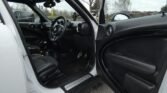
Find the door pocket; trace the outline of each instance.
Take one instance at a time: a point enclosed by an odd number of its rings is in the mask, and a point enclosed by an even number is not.
[[[153,93],[154,88],[155,90],[155,85],[149,82],[138,77],[134,75],[132,75],[126,74],[125,77],[124,83],[124,87],[127,92],[128,93]]]
[[[137,60],[133,58],[130,58],[126,56],[119,55],[119,54],[108,53],[104,56],[106,56],[106,59],[111,60],[109,61],[113,61],[111,62],[119,65],[123,67],[132,71],[134,71],[147,75],[153,74],[156,70],[156,66],[154,65],[149,64],[146,62],[142,62],[144,61]]]

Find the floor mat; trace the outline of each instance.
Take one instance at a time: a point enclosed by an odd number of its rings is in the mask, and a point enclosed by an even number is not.
[[[62,63],[60,62],[59,66],[61,71],[66,75],[69,76],[67,75],[72,75],[77,73],[81,73],[86,71],[89,65],[89,60],[85,58],[82,58],[74,60],[68,60],[68,57],[67,59],[66,57],[67,61],[64,63],[63,61]]]
[[[112,89],[107,85],[104,83],[100,83],[96,85],[92,87],[91,87],[84,92],[81,93],[114,93]]]

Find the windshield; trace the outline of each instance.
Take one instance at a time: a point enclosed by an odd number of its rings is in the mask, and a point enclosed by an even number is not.
[[[56,5],[50,8],[51,7],[48,8],[44,6],[44,2],[40,3],[37,3],[36,5],[49,19],[53,20],[58,17],[61,16],[62,16],[71,21],[79,21],[83,20],[76,12],[65,0],[61,0],[61,2],[57,3],[56,4]]]

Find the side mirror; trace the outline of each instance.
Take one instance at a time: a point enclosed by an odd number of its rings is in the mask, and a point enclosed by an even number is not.
[[[115,14],[112,18],[112,21],[118,21],[130,19],[130,16],[128,14],[118,13],[119,14]]]

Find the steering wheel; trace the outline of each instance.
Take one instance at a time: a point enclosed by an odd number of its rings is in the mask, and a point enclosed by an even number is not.
[[[54,42],[61,38],[63,35],[65,31],[66,27],[66,20],[63,16],[59,16],[61,17],[58,17],[52,22],[51,29],[49,32],[49,36],[50,40]]]

